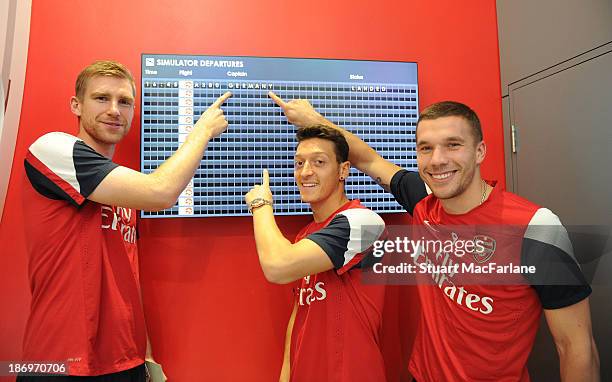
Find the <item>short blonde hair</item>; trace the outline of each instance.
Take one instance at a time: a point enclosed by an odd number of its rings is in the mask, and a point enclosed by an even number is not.
[[[130,81],[134,96],[136,95],[136,89],[133,77],[129,70],[123,65],[117,62],[108,60],[102,60],[92,63],[81,71],[77,78],[75,86],[75,93],[77,98],[82,99],[84,95],[88,80],[97,76],[107,76],[126,79]]]

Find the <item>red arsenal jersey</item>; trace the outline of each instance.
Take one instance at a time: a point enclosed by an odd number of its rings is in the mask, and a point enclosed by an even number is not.
[[[296,296],[298,306],[291,339],[291,382],[319,381],[334,382],[385,381],[385,369],[379,346],[379,334],[384,295],[384,285],[362,285],[361,280],[363,254],[384,231],[384,222],[377,214],[367,209],[356,200],[347,203],[335,212],[325,221],[320,223],[312,222],[299,233],[296,240],[308,239],[318,244],[331,259],[335,269],[305,277],[302,281]]]
[[[87,200],[88,196],[116,165],[92,149],[76,137],[62,133],[49,133],[36,141],[30,148],[24,163],[27,176],[24,187],[23,208],[29,259],[28,270],[32,296],[31,309],[24,340],[24,360],[51,360],[68,362],[70,375],[98,375],[127,370],[144,362],[146,335],[144,316],[140,299],[136,237],[136,211],[132,209],[103,205]]]
[[[410,197],[407,190],[424,189],[417,174],[400,171],[394,176],[391,186],[392,192],[404,207],[414,206],[413,223],[417,232],[430,231],[436,238],[449,239],[455,243],[472,230],[475,238],[484,238],[485,250],[460,256],[455,252],[439,251],[431,253],[422,250],[413,260],[416,265],[425,264],[451,267],[452,263],[471,266],[487,267],[489,263],[519,266],[533,266],[536,274],[515,276],[483,275],[480,283],[474,281],[473,275],[463,275],[461,271],[449,270],[422,275],[430,282],[420,282],[417,286],[422,307],[422,315],[409,366],[409,370],[418,382],[483,381],[530,381],[526,365],[539,324],[542,308],[553,309],[575,304],[588,296],[591,291],[578,267],[566,230],[552,212],[511,193],[502,191],[495,184],[488,200],[465,214],[447,215],[437,197],[430,195],[421,200]],[[490,277],[501,277],[491,281]]]

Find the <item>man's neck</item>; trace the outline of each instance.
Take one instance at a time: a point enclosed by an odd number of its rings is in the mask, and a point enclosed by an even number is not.
[[[343,189],[341,193],[335,194],[331,196],[327,199],[323,201],[316,203],[312,203],[310,204],[313,215],[314,221],[318,223],[322,222],[328,219],[331,214],[349,201],[345,194]]]
[[[443,208],[446,213],[455,215],[464,214],[481,205],[488,197],[493,188],[484,181],[478,172],[477,172],[469,186],[459,195],[453,198],[440,200]]]
[[[114,153],[115,149],[115,145],[105,144],[98,142],[94,139],[81,128],[77,137],[84,141],[90,147],[100,154],[112,160]]]

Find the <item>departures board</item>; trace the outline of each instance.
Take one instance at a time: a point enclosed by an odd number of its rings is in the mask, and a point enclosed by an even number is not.
[[[327,119],[358,135],[386,159],[408,170],[416,170],[415,132],[418,115],[417,63],[347,60],[142,54],[141,172],[151,173],[178,149],[192,129],[199,116],[220,96],[229,90],[234,95],[221,106],[230,125],[225,133],[210,141],[197,172],[172,208],[156,212],[143,211],[141,216],[147,218],[236,216],[249,215],[243,197],[254,184],[261,184],[262,169],[269,169],[275,215],[307,214],[311,212],[308,205],[302,202],[293,177],[293,158],[296,146],[295,127],[288,123],[282,111],[267,94],[271,90],[284,100],[306,99]],[[345,187],[349,199],[360,199],[366,206],[379,213],[405,211],[398,203],[369,177],[352,168]]]

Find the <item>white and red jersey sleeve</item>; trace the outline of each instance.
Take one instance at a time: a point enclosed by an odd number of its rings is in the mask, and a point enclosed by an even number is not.
[[[385,224],[382,218],[374,212],[365,208],[350,208],[342,211],[335,215],[328,225],[316,232],[310,234],[306,238],[314,242],[321,247],[331,260],[337,273],[341,274],[358,265],[374,242],[379,239],[385,228]]]
[[[521,265],[533,266],[535,272],[525,276],[529,283],[535,290],[544,309],[557,309],[572,305],[581,301],[589,296],[592,290],[583,273],[574,253],[573,247],[566,229],[562,224],[559,218],[551,211],[545,208],[539,208],[531,218],[525,231],[521,251]]]
[[[98,153],[78,138],[68,134],[59,132],[53,132],[45,135],[36,140],[30,147],[24,161],[26,173],[33,187],[42,195],[51,199],[62,199],[80,207],[100,183],[117,165],[109,159]]]

